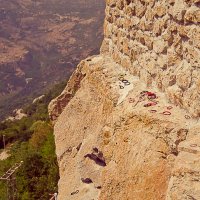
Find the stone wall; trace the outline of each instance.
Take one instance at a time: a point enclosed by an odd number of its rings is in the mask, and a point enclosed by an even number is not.
[[[200,0],[112,0],[106,0],[107,4],[106,11],[106,17],[104,27],[104,32],[105,36],[100,53],[110,55],[114,60],[135,75],[139,76],[148,86],[155,86],[165,93],[170,101],[186,109],[195,117],[200,117]]]

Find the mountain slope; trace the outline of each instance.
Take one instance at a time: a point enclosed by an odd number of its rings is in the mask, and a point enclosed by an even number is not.
[[[0,95],[0,119],[15,108],[20,106],[27,101],[28,97],[31,99],[43,93],[45,89],[58,82],[65,79],[73,70],[80,60],[89,55],[98,53],[102,38],[102,28],[104,13],[104,1],[80,0],[70,1],[58,0],[42,0],[38,1],[24,0],[8,1],[0,0],[1,7],[0,10]]]

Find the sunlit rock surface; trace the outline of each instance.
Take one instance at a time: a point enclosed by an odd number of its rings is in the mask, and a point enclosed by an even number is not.
[[[60,170],[60,180],[58,186],[58,200],[172,200],[200,200],[200,124],[199,120],[200,108],[199,88],[200,84],[199,53],[199,1],[173,1],[107,0],[106,16],[104,28],[105,36],[101,50],[101,55],[90,57],[80,63],[69,81],[67,86],[61,95],[51,102],[49,109],[50,116],[55,125],[54,130],[57,156]]]

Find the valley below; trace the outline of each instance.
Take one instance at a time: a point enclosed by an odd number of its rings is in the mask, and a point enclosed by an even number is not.
[[[84,0],[67,1],[63,0],[13,0],[8,1],[4,0],[0,0],[1,7],[0,10],[0,120],[11,114],[14,109],[22,107],[24,104],[32,102],[32,100],[42,94],[55,84],[67,79],[80,61],[90,55],[99,54],[99,48],[101,44],[103,36],[103,24],[105,4],[104,1]]]

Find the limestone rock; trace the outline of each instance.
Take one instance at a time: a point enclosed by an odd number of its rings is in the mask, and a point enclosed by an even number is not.
[[[84,61],[83,61],[76,70],[71,77],[66,88],[64,90],[61,95],[59,95],[56,99],[52,100],[48,107],[50,119],[53,121],[55,121],[60,114],[61,114],[63,110],[80,87],[80,83],[83,78],[84,78],[84,74],[82,74],[80,70],[83,65],[84,65]]]
[[[174,85],[172,86],[167,88],[166,90],[168,97],[170,100],[172,102],[176,105],[183,105],[182,99],[183,93],[181,89],[176,85]]]
[[[67,104],[58,118],[54,128],[56,147],[56,152],[58,159],[60,174],[60,178],[58,188],[58,200],[89,200],[87,199],[104,200],[106,199],[113,200],[117,199],[124,200],[134,199],[139,200],[150,200],[154,199],[165,200],[187,199],[189,197],[198,199],[200,195],[199,179],[200,169],[200,158],[199,135],[200,127],[191,119],[186,119],[187,112],[177,107],[172,106],[171,115],[166,115],[162,114],[169,105],[161,92],[155,92],[158,97],[159,104],[152,109],[156,109],[158,114],[147,111],[150,109],[143,106],[150,100],[144,99],[136,104],[138,100],[140,92],[147,89],[141,81],[115,62],[108,56],[96,56],[84,61],[78,69],[80,74],[85,74],[84,78],[80,80],[79,84],[81,86]],[[173,101],[181,102],[181,90],[172,85],[169,97]],[[119,76],[130,82],[130,85],[124,85],[124,89],[119,89]],[[74,73],[70,80],[76,80],[77,75]],[[148,90],[152,90],[151,86]],[[120,100],[120,104],[116,103]]]
[[[55,124],[54,129],[57,156],[59,165],[60,177],[58,188],[58,200],[187,200],[191,199],[196,200],[200,199],[200,128],[199,124],[200,110],[200,53],[199,0],[194,0],[106,0],[106,14],[104,26],[104,38],[101,49],[101,54],[82,61],[74,72],[62,94],[50,103],[49,108],[50,117]],[[155,93],[156,100],[149,97],[151,93]],[[146,93],[147,89],[150,93]]]
[[[153,50],[157,53],[162,53],[167,46],[166,45],[165,41],[162,39],[158,39],[154,41],[153,44]]]
[[[176,0],[174,5],[172,9],[172,13],[171,13],[172,15],[175,19],[180,21],[184,19],[184,15],[187,9],[187,8],[186,4],[184,0]]]
[[[183,60],[177,69],[176,73],[177,85],[184,90],[185,90],[190,87],[191,81],[191,72],[190,70],[191,66],[184,60]]]
[[[101,48],[100,50],[101,54],[105,54],[109,52],[109,40],[105,39],[104,39],[102,43]]]
[[[184,18],[186,18],[184,19],[190,22],[200,23],[200,9],[198,7],[194,6],[193,6],[189,8],[186,13]]]
[[[167,11],[167,7],[165,6],[166,5],[159,2],[155,7],[155,11],[157,16],[161,17],[165,15]]]

